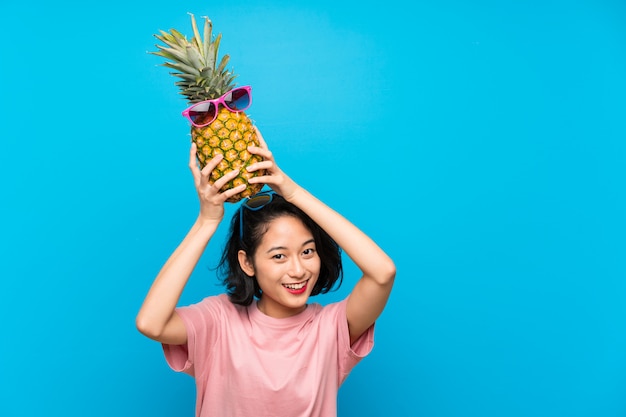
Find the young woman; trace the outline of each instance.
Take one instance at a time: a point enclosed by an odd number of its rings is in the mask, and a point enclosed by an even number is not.
[[[226,199],[245,190],[245,184],[220,193],[220,188],[238,174],[233,171],[210,185],[210,174],[223,157],[217,156],[201,170],[197,166],[194,144],[190,152],[190,165],[200,202],[200,213],[190,231],[162,268],[150,289],[136,319],[138,331],[162,344],[168,364],[176,371],[187,373],[195,377],[197,390],[196,416],[325,416],[335,416],[337,391],[351,370],[373,348],[373,328],[388,299],[395,277],[395,264],[372,240],[350,222],[298,185],[279,168],[258,129],[261,147],[250,147],[249,151],[262,157],[264,161],[249,167],[250,172],[265,168],[266,175],[250,179],[250,183],[266,183],[273,191],[260,193],[243,202],[231,220],[230,233],[220,265],[227,294],[209,297],[194,305],[178,308],[179,297],[204,250],[223,218]],[[329,291],[342,276],[341,249],[351,258],[363,274],[344,301],[323,306],[316,303],[309,304],[309,296]]]

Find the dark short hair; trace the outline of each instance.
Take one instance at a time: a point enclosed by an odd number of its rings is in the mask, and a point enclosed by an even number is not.
[[[245,306],[251,305],[255,297],[260,299],[262,291],[258,284],[256,277],[250,277],[241,269],[238,259],[238,250],[244,250],[248,256],[253,257],[272,220],[285,216],[291,216],[301,220],[307,229],[312,233],[321,264],[319,277],[312,291],[312,296],[329,292],[337,283],[336,289],[340,287],[343,277],[343,271],[341,255],[341,249],[329,235],[303,211],[276,193],[270,202],[262,208],[254,211],[241,207],[236,211],[231,219],[229,233],[218,267],[218,273],[222,282],[226,287],[227,293],[231,302]],[[240,218],[243,214],[243,238],[240,238]]]

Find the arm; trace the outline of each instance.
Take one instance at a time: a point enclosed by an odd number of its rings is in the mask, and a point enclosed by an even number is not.
[[[396,271],[394,263],[380,247],[369,237],[341,215],[316,198],[286,175],[280,169],[276,164],[270,151],[257,130],[261,143],[261,148],[251,147],[250,152],[255,153],[263,157],[264,161],[249,167],[251,171],[263,168],[267,170],[268,175],[250,179],[250,182],[264,182],[290,202],[297,206],[305,212],[321,227],[325,230],[354,262],[362,272],[362,276],[353,289],[348,300],[347,309],[347,316],[351,342],[355,341],[372,325],[382,312],[389,297],[394,280]]]
[[[224,215],[224,202],[231,196],[241,192],[246,188],[245,184],[239,186],[221,193],[220,188],[238,175],[237,171],[229,172],[212,185],[208,182],[210,174],[223,157],[219,155],[212,159],[200,172],[196,160],[196,148],[194,143],[191,148],[189,165],[193,176],[200,203],[200,213],[192,228],[162,268],[153,283],[136,318],[136,326],[141,333],[159,342],[171,344],[183,344],[187,342],[187,336],[185,327],[180,317],[176,314],[175,309],[184,288],[189,278],[209,241],[215,232]]]

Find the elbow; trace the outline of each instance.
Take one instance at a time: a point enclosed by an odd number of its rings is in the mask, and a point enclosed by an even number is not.
[[[386,278],[389,285],[393,285],[393,283],[395,280],[396,272],[396,268],[392,261],[391,266],[387,273]]]
[[[140,313],[136,316],[135,324],[138,331],[145,336],[149,338],[157,341],[163,332],[162,327],[156,325]]]
[[[394,262],[389,260],[383,264],[385,265],[381,265],[381,269],[378,275],[379,279],[378,281],[380,285],[387,286],[392,286],[394,282],[396,274],[396,268]]]

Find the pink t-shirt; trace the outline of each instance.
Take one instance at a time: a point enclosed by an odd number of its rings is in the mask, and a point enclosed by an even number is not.
[[[336,416],[336,402],[338,389],[354,366],[373,349],[374,325],[370,328],[350,347],[346,313],[346,300],[323,307],[316,303],[311,304],[301,313],[293,317],[278,319],[267,316],[257,308],[256,301],[247,307],[232,304],[223,294],[206,298],[198,304],[176,309],[187,329],[188,340],[186,345],[163,345],[166,359],[172,369],[195,377],[197,393],[196,416],[242,417],[313,416],[327,417]]]

